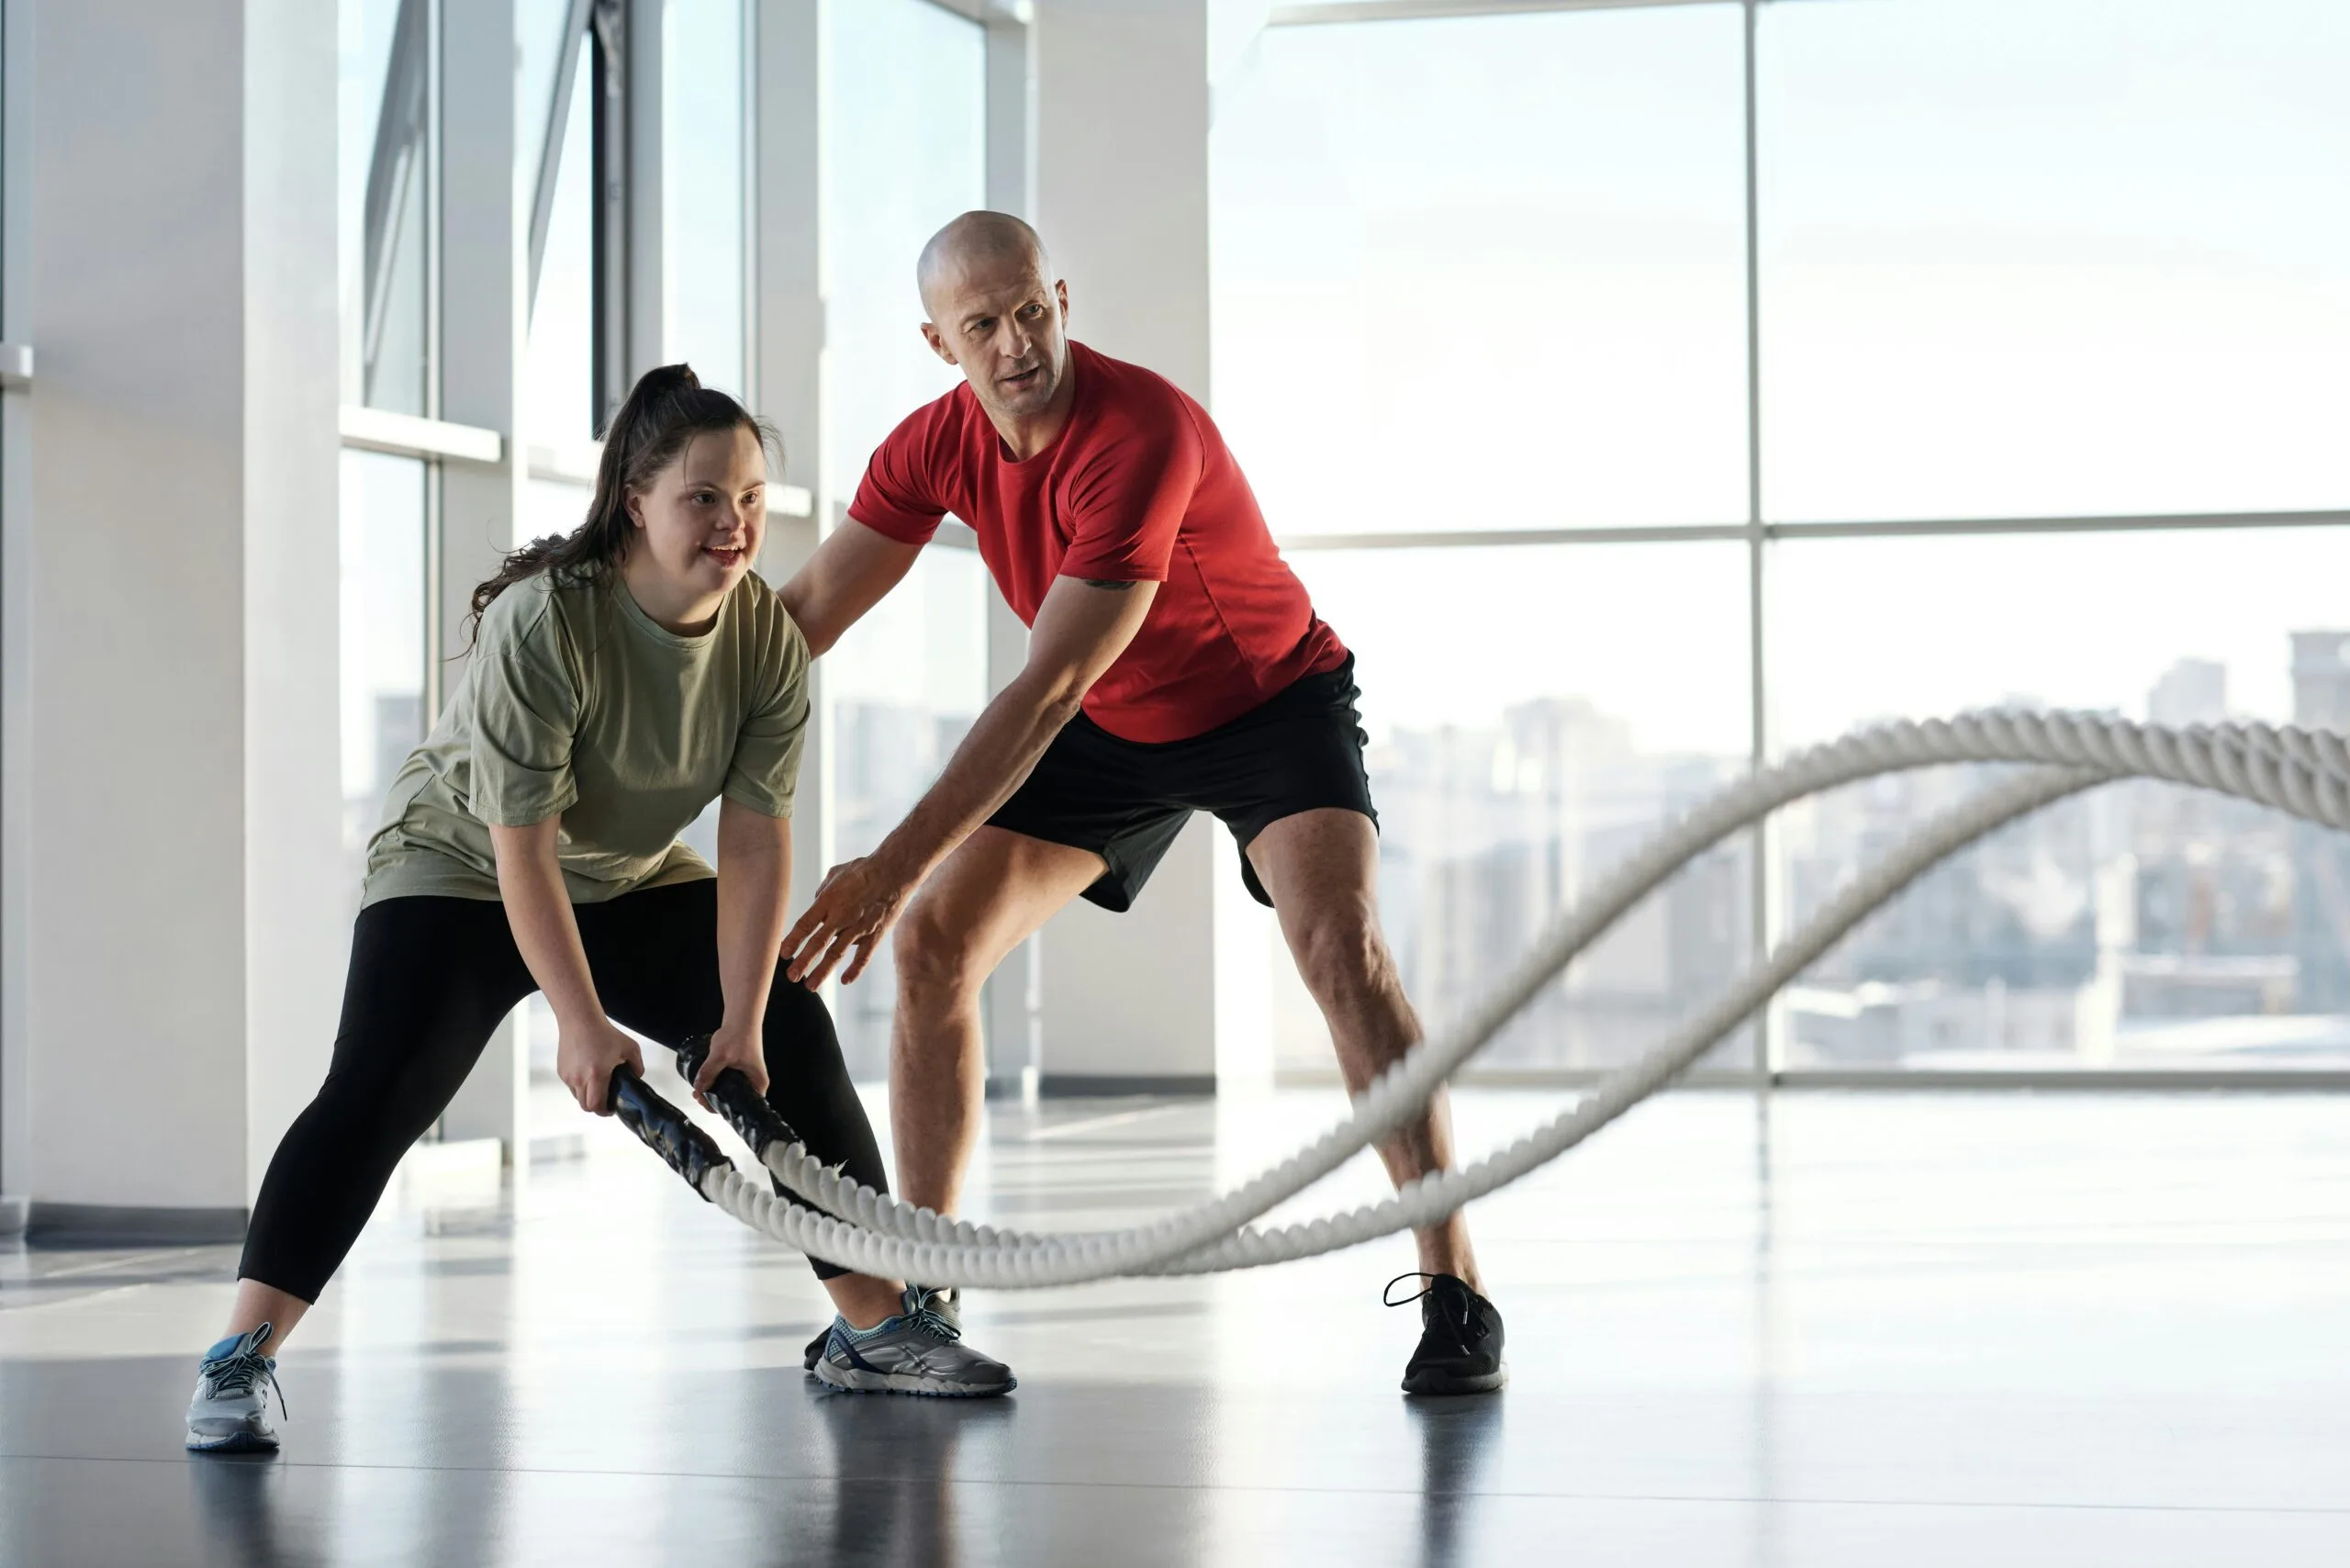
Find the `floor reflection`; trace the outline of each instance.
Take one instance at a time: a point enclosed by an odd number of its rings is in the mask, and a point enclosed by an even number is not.
[[[570,1568],[659,1563],[1169,1568],[1266,1562],[1415,1568],[1550,1562],[2032,1567],[2350,1563],[2350,1389],[2337,1349],[2350,1292],[2350,1155],[2337,1103],[2312,1097],[1796,1096],[1669,1096],[1550,1170],[1480,1204],[1478,1239],[1510,1320],[1513,1386],[1498,1399],[1406,1401],[1393,1386],[1411,1337],[1376,1301],[1391,1259],[1366,1250],[1209,1280],[1169,1278],[973,1296],[972,1338],[1023,1373],[1012,1400],[971,1403],[831,1394],[802,1374],[799,1348],[830,1311],[806,1265],[695,1203],[634,1148],[542,1168],[488,1219],[391,1204],[280,1369],[292,1409],[283,1459],[190,1459],[179,1448],[195,1350],[218,1329],[235,1249],[0,1254],[0,1568],[162,1563]],[[1037,1114],[990,1145],[988,1180],[1023,1196],[1216,1182],[1281,1152],[1324,1103],[1280,1099],[1261,1109],[1180,1105],[1106,1126],[1098,1111]],[[1463,1092],[1456,1107],[1467,1147],[1498,1147],[1554,1109],[1550,1098]],[[1317,1197],[1337,1207],[1385,1191],[1368,1159]]]
[[[821,1562],[898,1568],[960,1568],[965,1562],[957,1486],[959,1450],[981,1432],[1008,1429],[1019,1410],[1015,1399],[964,1400],[888,1398],[829,1391],[811,1394],[810,1402],[829,1444],[834,1480],[811,1486],[817,1506],[807,1514],[778,1514],[789,1525],[763,1557],[778,1565]]]
[[[1478,1518],[1478,1495],[1502,1428],[1508,1396],[1412,1400],[1406,1406],[1420,1444],[1421,1464],[1419,1568],[1469,1568],[1479,1561],[1463,1543]]]

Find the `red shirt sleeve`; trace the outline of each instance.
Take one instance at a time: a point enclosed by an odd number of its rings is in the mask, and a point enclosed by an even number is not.
[[[1071,540],[1058,569],[1061,576],[1104,581],[1166,581],[1179,529],[1205,470],[1205,447],[1188,412],[1178,403],[1133,422],[1100,442],[1066,492],[1072,526]]]
[[[920,545],[931,540],[950,503],[946,499],[947,456],[941,449],[949,440],[940,415],[946,399],[916,409],[898,425],[873,453],[848,512],[853,519],[900,543]]]

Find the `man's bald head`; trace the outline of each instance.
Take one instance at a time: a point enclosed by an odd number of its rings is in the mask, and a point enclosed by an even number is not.
[[[922,331],[935,353],[963,371],[976,396],[998,421],[1029,422],[1067,410],[1067,292],[1052,275],[1043,243],[1030,225],[1008,214],[982,210],[964,213],[933,236],[922,252],[916,274],[927,319]]]
[[[917,284],[924,308],[934,322],[938,314],[937,297],[940,286],[967,272],[1016,267],[1033,271],[1037,277],[1050,280],[1049,259],[1040,237],[1029,224],[1012,215],[988,210],[972,210],[955,218],[926,242],[917,264]]]

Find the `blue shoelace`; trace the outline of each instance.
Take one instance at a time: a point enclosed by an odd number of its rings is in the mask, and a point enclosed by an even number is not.
[[[214,1394],[252,1394],[263,1378],[278,1398],[282,1416],[291,1420],[281,1385],[275,1376],[274,1361],[260,1355],[257,1342],[252,1350],[202,1363],[200,1373],[212,1380]]]

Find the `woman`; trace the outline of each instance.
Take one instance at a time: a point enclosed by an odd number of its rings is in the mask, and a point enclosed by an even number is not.
[[[277,1447],[263,1402],[275,1365],[263,1348],[285,1340],[344,1259],[403,1153],[443,1112],[500,1020],[533,989],[544,992],[559,1025],[558,1075],[586,1110],[603,1114],[613,1070],[643,1065],[625,1025],[672,1048],[697,1033],[713,1036],[697,1088],[740,1069],[819,1156],[878,1188],[885,1173],[822,1000],[776,972],[790,872],[789,815],[808,711],[806,642],[751,567],[765,533],[766,431],[742,406],[675,364],[644,375],[611,423],[588,520],[576,532],[518,550],[474,595],[475,648],[460,690],[397,776],[370,853],[339,1034],[324,1085],[277,1148],[257,1200],[227,1335],[204,1355],[187,1423],[189,1449],[233,1453]],[[817,1375],[840,1386],[966,1395],[1001,1394],[1013,1386],[1008,1369],[958,1344],[954,1316],[929,1292],[814,1263],[839,1312]],[[722,797],[716,874],[675,835]]]

